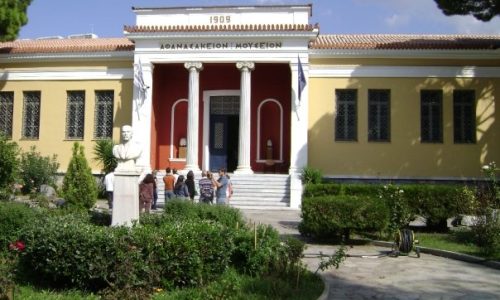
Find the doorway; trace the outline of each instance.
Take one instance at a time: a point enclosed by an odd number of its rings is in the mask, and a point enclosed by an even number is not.
[[[222,168],[226,168],[228,172],[232,172],[237,169],[238,159],[239,131],[239,113],[240,97],[232,95],[230,96],[210,96],[210,125],[209,142],[210,162],[209,167],[211,171],[216,171]]]

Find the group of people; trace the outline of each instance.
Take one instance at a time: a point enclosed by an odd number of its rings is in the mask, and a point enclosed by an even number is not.
[[[192,201],[196,201],[195,196],[199,195],[199,202],[202,203],[213,204],[214,196],[217,204],[228,204],[229,200],[232,195],[232,184],[224,168],[219,170],[219,177],[216,181],[211,172],[202,171],[202,177],[198,183],[198,189],[196,185],[193,171],[189,171],[184,179],[184,175],[178,175],[175,169],[166,168],[166,174],[163,178],[165,186],[165,202],[174,198],[189,199]]]
[[[228,204],[233,193],[233,189],[231,181],[229,177],[226,173],[225,168],[218,171],[219,178],[216,180],[211,172],[202,171],[202,178],[199,180],[197,188],[193,171],[189,171],[186,176],[177,174],[177,169],[166,168],[166,174],[163,178],[165,189],[165,202],[174,199],[188,199],[192,201],[199,200],[200,203],[213,204],[215,199],[217,204],[221,205]],[[154,173],[146,175],[139,185],[139,193],[140,211],[149,213],[151,209],[155,210],[157,207],[157,201],[158,197],[157,190],[156,177]],[[194,198],[199,194],[199,199]]]
[[[165,187],[165,202],[174,199],[188,199],[192,201],[198,200],[200,203],[213,204],[215,198],[216,204],[222,205],[228,204],[233,194],[233,189],[231,180],[225,169],[220,169],[218,172],[219,178],[216,180],[210,171],[202,171],[202,177],[198,182],[198,189],[196,185],[193,171],[189,171],[186,176],[177,174],[177,169],[167,168],[163,180]],[[139,185],[139,201],[140,211],[149,213],[151,209],[156,211],[158,198],[156,176],[156,170],[154,172],[145,176]],[[113,190],[114,172],[106,174],[104,180],[109,208],[113,209]],[[195,196],[200,196],[196,200]]]

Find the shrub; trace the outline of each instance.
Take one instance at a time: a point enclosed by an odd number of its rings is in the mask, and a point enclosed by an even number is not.
[[[302,171],[302,181],[304,184],[308,184],[312,183],[314,184],[318,184],[322,182],[322,174],[320,170],[309,167],[304,167]]]
[[[96,183],[84,154],[84,148],[79,143],[75,142],[73,146],[73,152],[72,157],[68,166],[68,169],[63,181],[62,192],[67,204],[71,207],[82,209],[82,208],[87,209],[93,207],[96,201],[97,193],[97,188]]]
[[[332,196],[309,198],[304,199],[302,205],[302,220],[298,227],[301,234],[313,236],[319,238],[340,238],[349,239],[349,235],[351,231],[381,231],[386,228],[388,221],[388,209],[385,203],[371,198],[351,196]]]
[[[23,193],[29,193],[39,191],[40,186],[44,184],[55,186],[56,173],[59,167],[59,163],[57,161],[57,155],[43,157],[40,153],[36,151],[36,147],[32,146],[28,152],[22,153],[20,164],[20,176],[23,182],[23,186],[22,189]]]
[[[464,191],[462,187],[457,185],[422,185],[408,185],[402,186],[406,198],[413,212],[426,218],[427,222],[427,227],[432,230],[445,231],[447,230],[447,219],[456,216],[462,212],[461,209],[464,197]]]
[[[345,184],[343,185],[342,186],[342,192],[341,190],[342,195],[361,196],[369,197],[373,198],[377,198],[379,195],[380,190],[381,186],[380,184]]]
[[[409,225],[410,221],[414,219],[414,216],[409,206],[407,201],[404,197],[404,190],[399,187],[391,185],[384,185],[380,190],[380,198],[385,201],[389,210],[389,222],[387,230],[390,237],[392,237],[395,233]]]
[[[17,156],[19,152],[18,145],[14,142],[9,141],[4,135],[0,133],[0,191],[4,190],[9,190],[11,185],[16,181],[16,177],[18,173],[19,162]]]
[[[7,250],[9,243],[19,239],[26,226],[34,222],[40,215],[39,211],[33,209],[22,203],[6,202],[0,202],[0,252]]]
[[[307,184],[305,187],[303,196],[306,197],[329,196],[327,195],[340,195],[342,186],[339,184],[325,183],[321,183],[319,184]]]
[[[473,230],[476,236],[478,245],[486,255],[491,255],[500,251],[500,186],[497,179],[496,174],[499,170],[494,162],[484,166],[482,170],[487,180],[487,190],[475,200],[475,212],[479,217],[477,223],[474,225]]]

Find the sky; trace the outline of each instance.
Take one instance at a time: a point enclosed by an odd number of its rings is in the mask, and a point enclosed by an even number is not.
[[[132,6],[139,7],[203,6],[224,5],[254,5],[313,4],[313,9],[310,24],[320,23],[320,34],[500,34],[500,17],[496,17],[489,22],[481,22],[470,16],[445,16],[437,7],[434,0],[307,0],[301,1],[267,0],[244,1],[232,0],[216,1],[210,0],[60,0],[34,0],[28,9],[28,24],[21,29],[19,39],[30,39],[49,36],[66,36],[74,34],[93,33],[101,37],[123,37],[123,25],[135,25],[135,15],[132,10]]]

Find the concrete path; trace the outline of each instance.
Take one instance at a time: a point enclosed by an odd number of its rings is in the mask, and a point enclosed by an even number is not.
[[[348,247],[347,252],[349,256],[339,269],[330,269],[320,273],[327,287],[319,299],[456,299],[465,300],[500,299],[500,270],[490,268],[477,264],[464,262],[426,254],[422,254],[419,259],[415,255],[395,257],[386,256],[391,249],[370,245]],[[294,210],[241,210],[246,219],[253,222],[271,225],[283,234],[298,235],[297,225],[300,221],[300,211]],[[312,272],[316,271],[320,261],[319,254],[331,255],[336,251],[337,247],[326,245],[308,244],[305,254],[304,262]]]

